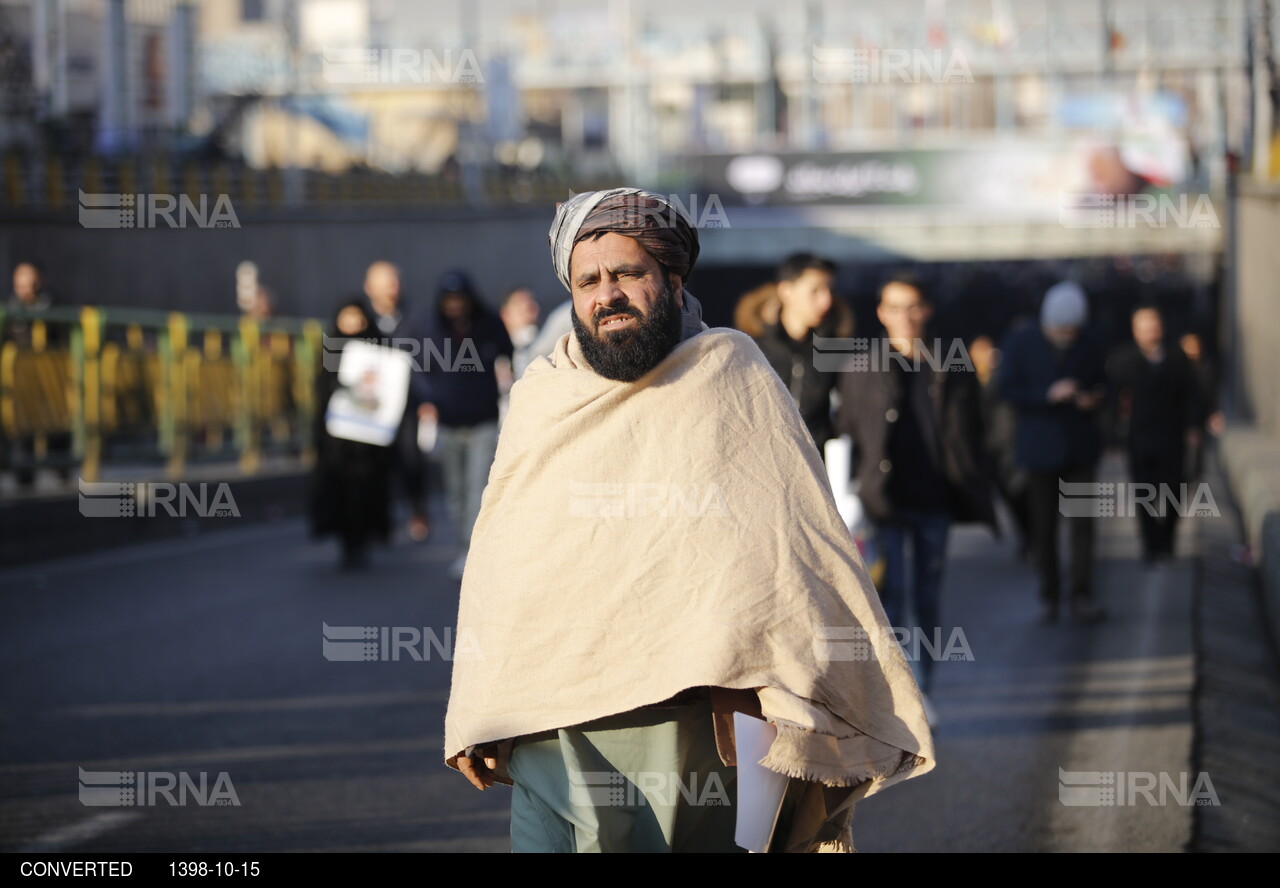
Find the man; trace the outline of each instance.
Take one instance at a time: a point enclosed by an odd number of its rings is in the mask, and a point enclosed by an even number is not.
[[[525,350],[528,358],[524,365],[524,370],[537,357],[551,355],[557,342],[573,329],[571,319],[573,311],[572,299],[565,299],[550,311],[534,339]],[[522,370],[519,376],[524,376]]]
[[[1180,485],[1185,482],[1184,465],[1187,450],[1199,446],[1201,411],[1198,379],[1187,356],[1179,346],[1165,344],[1163,320],[1156,305],[1140,305],[1131,316],[1132,342],[1115,353],[1108,365],[1108,373],[1119,402],[1119,419],[1126,432],[1130,476],[1134,483],[1151,485],[1156,497],[1151,507],[1138,510],[1144,562],[1148,564],[1173,557],[1178,513],[1166,497],[1180,498]]]
[[[993,340],[985,335],[979,335],[969,345],[969,353],[981,390],[982,419],[984,430],[984,444],[989,471],[995,486],[1009,508],[1018,537],[1017,559],[1024,562],[1029,557],[1031,533],[1026,470],[1018,465],[1016,457],[1016,415],[1011,405],[999,396],[998,369],[1001,356]]]
[[[511,377],[504,389],[509,390],[510,384],[521,376],[534,355],[529,350],[538,335],[538,321],[540,313],[540,307],[532,291],[526,287],[515,287],[509,291],[500,304],[499,315],[511,340],[514,350],[511,366]]]
[[[513,353],[511,360],[500,359],[496,370],[500,393],[499,412],[499,428],[505,419],[510,388],[523,373],[529,362],[536,356],[531,349],[538,336],[540,307],[532,291],[525,286],[510,289],[500,304],[498,313],[512,343]]]
[[[825,443],[832,435],[830,397],[839,375],[815,368],[813,336],[835,337],[851,335],[851,325],[847,331],[837,329],[840,320],[848,315],[847,309],[842,315],[833,291],[835,267],[832,262],[808,253],[797,253],[787,258],[778,269],[776,290],[779,306],[777,321],[767,325],[757,341],[759,347],[791,393],[820,453]]]
[[[274,316],[274,296],[271,290],[264,285],[258,284],[249,306],[244,312],[246,316],[258,321],[267,320]]]
[[[877,524],[886,566],[882,598],[890,624],[906,629],[908,609],[914,613],[916,629],[930,640],[942,634],[938,605],[949,529],[953,521],[981,521],[995,528],[996,524],[983,460],[980,392],[975,375],[967,360],[953,368],[959,357],[950,349],[923,343],[923,335],[932,310],[919,280],[907,271],[890,276],[881,286],[877,315],[886,332],[885,350],[873,349],[864,368],[840,374],[839,431],[852,437],[856,452],[855,474],[866,513]],[[928,698],[933,660],[923,656],[913,662],[933,725],[933,713]],[[909,539],[912,550],[912,583],[908,587],[905,548]]]
[[[1043,299],[1039,326],[1029,325],[1011,333],[1004,347],[999,392],[1017,410],[1017,460],[1029,473],[1028,485],[1034,553],[1037,565],[1042,622],[1058,620],[1060,592],[1058,553],[1059,484],[1093,483],[1102,444],[1098,416],[1106,395],[1104,360],[1091,337],[1082,330],[1089,314],[1084,291],[1074,282],[1062,282],[1050,288]],[[1071,615],[1077,623],[1096,623],[1105,618],[1105,612],[1094,600],[1092,580],[1094,519],[1086,516],[1068,516],[1071,542]]]
[[[12,292],[5,306],[7,311],[20,311],[29,315],[42,313],[52,306],[53,300],[45,286],[42,268],[34,262],[24,261],[15,265],[12,276]],[[30,319],[10,318],[5,322],[4,338],[14,342],[22,349],[31,349],[33,345],[33,325]],[[45,324],[45,347],[58,347],[64,345],[66,337],[63,327]]]
[[[463,574],[473,528],[498,438],[499,390],[497,367],[501,358],[510,363],[514,349],[502,321],[480,303],[469,277],[459,270],[442,275],[436,309],[428,322],[426,342],[430,344],[427,372],[421,379],[421,410],[438,422],[438,442],[434,453],[443,473],[446,494],[460,537],[459,552],[449,571],[458,580]]]
[[[462,585],[453,678],[445,731],[445,759],[481,790],[497,782],[513,785],[512,840],[516,851],[732,851],[737,771],[732,712],[772,719],[778,732],[761,764],[790,778],[772,848],[851,850],[848,822],[856,799],[933,767],[932,745],[915,683],[891,634],[853,541],[835,508],[820,457],[787,391],[750,339],[736,330],[707,330],[686,284],[698,254],[697,231],[683,214],[656,193],[622,188],[578,195],[559,207],[550,234],[554,270],[573,298],[572,333],[559,339],[552,357],[535,360],[514,388]]]
[[[422,375],[423,360],[420,353],[423,345],[419,322],[402,303],[399,269],[391,262],[379,260],[367,268],[363,289],[363,307],[374,320],[376,327],[370,334],[392,346],[412,352],[417,369],[411,378],[410,395],[394,447],[397,471],[409,502],[411,514],[408,530],[411,538],[419,542],[424,541],[430,534],[430,521],[427,509],[427,473],[423,455],[418,446],[418,422],[421,415],[429,411],[428,407],[420,407],[415,400],[423,390]]]
[[[38,321],[54,302],[45,285],[42,267],[35,262],[25,261],[15,265],[12,276],[12,292],[0,313],[0,344],[11,340],[20,351],[64,350],[68,344],[68,325]],[[42,449],[55,463],[70,459],[71,441],[68,433],[54,433],[46,436],[20,436],[8,439],[0,438],[0,468],[16,464],[15,473],[19,487],[25,490],[33,487],[36,479],[35,463],[41,459],[37,455]],[[56,470],[64,481],[70,476],[65,463]],[[39,437],[44,437],[44,444],[39,443]]]
[[[1188,331],[1180,337],[1179,344],[1191,365],[1196,384],[1196,392],[1200,407],[1200,422],[1189,462],[1188,473],[1192,479],[1198,480],[1202,476],[1206,449],[1206,434],[1220,438],[1226,427],[1225,417],[1218,405],[1218,365],[1205,351],[1201,336],[1197,332]]]

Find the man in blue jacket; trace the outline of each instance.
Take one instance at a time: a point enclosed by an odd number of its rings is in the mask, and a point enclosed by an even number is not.
[[[1017,411],[1016,461],[1029,472],[1029,495],[1033,544],[1040,585],[1041,618],[1047,623],[1058,619],[1060,591],[1057,539],[1060,483],[1093,483],[1101,449],[1100,411],[1106,395],[1105,359],[1101,350],[1084,329],[1089,307],[1084,292],[1073,282],[1062,282],[1049,289],[1042,303],[1039,326],[1029,325],[1011,333],[1004,346],[999,392]],[[1094,599],[1092,578],[1094,520],[1087,516],[1068,516],[1071,541],[1070,580],[1070,614],[1076,622],[1095,623],[1106,616]]]

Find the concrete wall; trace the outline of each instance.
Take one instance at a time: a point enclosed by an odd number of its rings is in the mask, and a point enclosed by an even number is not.
[[[1238,208],[1237,325],[1240,354],[1226,357],[1226,362],[1237,361],[1245,400],[1252,413],[1254,424],[1233,423],[1222,441],[1223,462],[1242,515],[1245,533],[1254,553],[1273,639],[1280,640],[1280,182],[1267,185],[1246,182],[1241,185]]]
[[[274,292],[278,315],[328,316],[340,298],[360,291],[365,268],[376,259],[388,259],[400,265],[405,298],[431,301],[441,272],[460,267],[471,273],[483,297],[492,304],[510,287],[522,283],[535,287],[543,301],[553,305],[567,295],[552,271],[546,238],[551,216],[550,209],[500,215],[463,213],[452,216],[375,215],[321,219],[304,214],[257,217],[240,214],[240,229],[167,228],[129,229],[83,229],[74,219],[0,220],[0,269],[4,269],[3,293],[9,293],[8,270],[19,261],[33,259],[45,265],[47,282],[57,301],[190,311],[235,313],[235,268],[244,259],[258,264],[260,280]]]
[[[1265,185],[1246,183],[1241,185],[1238,209],[1238,322],[1243,348],[1240,356],[1245,393],[1258,427],[1280,444],[1280,183]]]
[[[34,259],[47,266],[49,287],[59,301],[207,312],[235,312],[234,271],[242,260],[257,262],[262,282],[274,291],[278,314],[327,316],[340,297],[358,292],[368,263],[387,258],[401,266],[406,299],[432,300],[440,273],[456,266],[471,272],[484,298],[492,303],[516,283],[532,286],[545,306],[557,305],[567,294],[552,273],[546,237],[554,210],[547,204],[518,209],[345,211],[328,207],[314,212],[255,209],[238,210],[239,229],[168,228],[84,229],[70,213],[22,217],[0,213],[0,272],[6,273],[19,260]],[[816,251],[848,266],[913,261],[1055,258],[1175,251],[1211,254],[1219,245],[1217,229],[1179,228],[1070,229],[1054,221],[1041,224],[972,225],[923,213],[886,220],[859,208],[729,208],[725,209],[727,228],[700,230],[702,253],[690,287],[717,323],[728,323],[739,282],[719,279],[718,271],[761,270],[744,289],[762,281],[785,255],[800,250]],[[1258,290],[1255,313],[1266,312],[1265,284],[1275,282],[1280,252],[1263,243],[1262,253],[1273,269],[1249,284]],[[1271,242],[1276,243],[1275,202],[1267,209],[1250,207],[1244,212],[1272,214]],[[1272,343],[1260,352],[1280,361],[1280,343]]]

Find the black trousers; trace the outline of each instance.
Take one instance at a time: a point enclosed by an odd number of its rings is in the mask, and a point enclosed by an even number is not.
[[[1136,504],[1135,509],[1139,522],[1144,557],[1149,558],[1162,555],[1172,555],[1174,551],[1176,528],[1179,516],[1174,500],[1182,502],[1181,485],[1183,481],[1185,450],[1179,447],[1162,452],[1129,452],[1129,465],[1132,482],[1153,485],[1156,493],[1149,507],[1141,503]],[[1166,497],[1166,490],[1173,496]]]
[[[1063,517],[1060,512],[1059,497],[1059,479],[1071,483],[1094,482],[1095,466],[1085,464],[1059,472],[1029,472],[1028,495],[1032,538],[1031,543],[1040,583],[1039,597],[1046,603],[1055,604],[1060,600],[1060,576],[1058,542],[1058,523],[1060,516],[1068,523],[1070,541],[1070,594],[1074,601],[1091,600],[1093,596],[1092,579],[1094,536],[1094,519],[1090,517]]]
[[[418,421],[416,409],[410,406],[403,417],[394,446],[394,466],[399,485],[414,514],[427,517],[428,467],[427,459],[418,446]]]

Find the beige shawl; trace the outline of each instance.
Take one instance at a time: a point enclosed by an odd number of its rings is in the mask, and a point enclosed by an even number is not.
[[[467,559],[456,637],[468,641],[456,654],[444,736],[447,764],[471,746],[579,724],[664,700],[690,687],[759,688],[763,715],[779,726],[779,736],[762,764],[794,778],[851,790],[827,801],[824,818],[863,796],[934,767],[933,747],[918,691],[849,532],[837,512],[820,456],[783,384],[749,336],[719,327],[686,337],[657,368],[634,383],[611,381],[590,370],[572,333],[561,338],[552,357],[535,360],[514,388]]]

